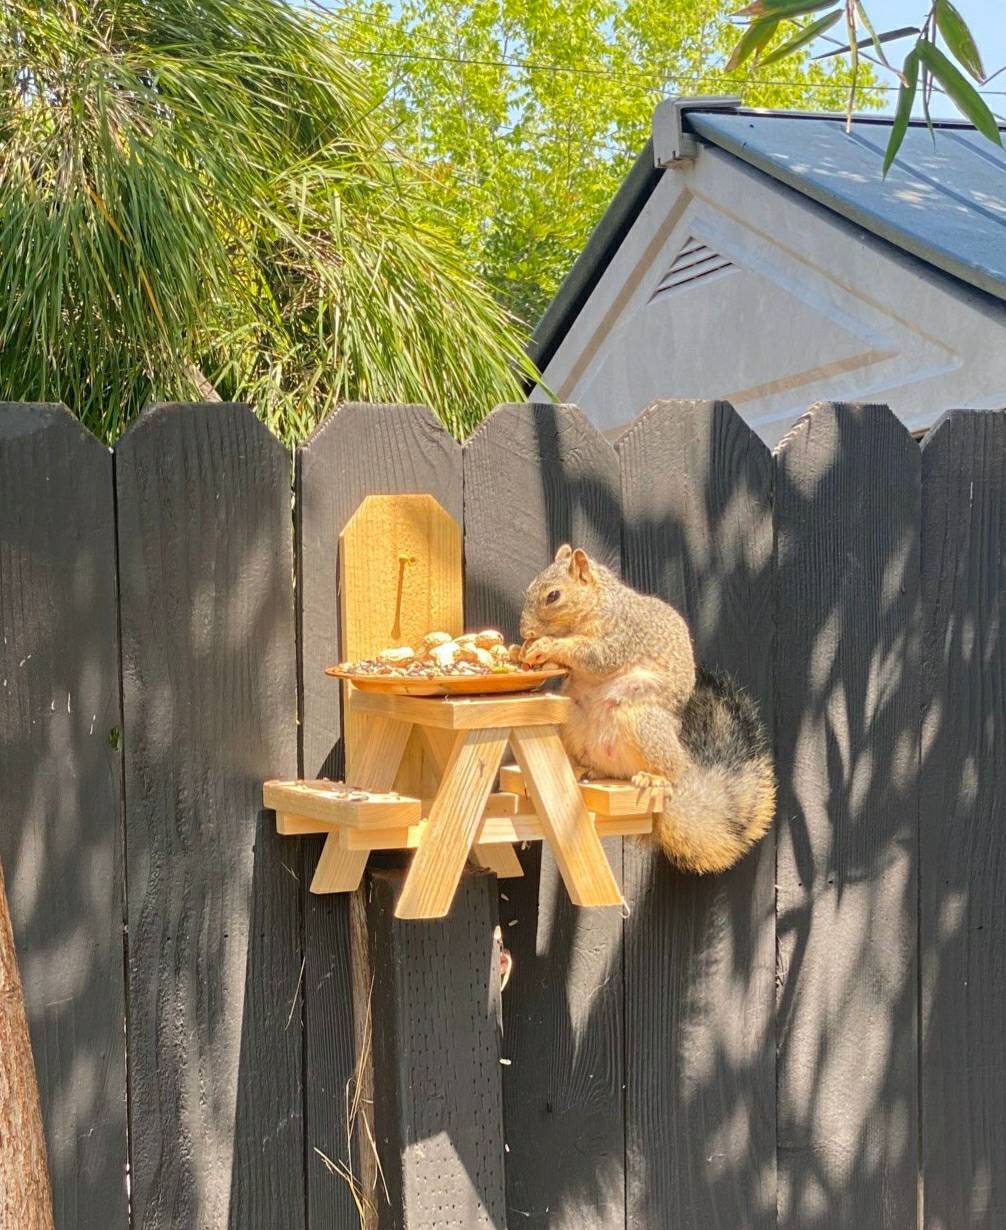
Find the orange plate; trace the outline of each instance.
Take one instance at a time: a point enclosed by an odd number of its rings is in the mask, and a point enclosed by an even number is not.
[[[354,674],[334,666],[324,669],[327,675],[348,680],[362,691],[366,691],[417,696],[475,695],[527,692],[537,690],[547,681],[564,677],[567,671],[556,669],[484,675],[412,677],[368,675]]]

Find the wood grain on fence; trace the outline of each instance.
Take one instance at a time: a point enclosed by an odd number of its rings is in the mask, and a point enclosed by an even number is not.
[[[449,915],[437,921],[398,921],[393,914],[402,883],[401,872],[377,870],[372,874],[367,910],[371,968],[374,972],[372,1007],[374,1056],[380,1102],[378,1122],[391,1215],[381,1221],[391,1230],[506,1230],[498,1016],[492,1007],[499,1004],[499,961],[493,937],[498,917],[493,876],[465,875]]]
[[[290,856],[261,805],[261,781],[296,773],[295,680],[289,457],[246,406],[159,406],[145,412],[116,446],[124,710],[129,942],[129,1034],[133,1220],[136,1227],[291,1228],[304,1225],[301,1035],[299,1027],[300,917],[298,885],[284,861]]]
[[[698,877],[676,871],[650,840],[625,841],[626,898],[630,909],[625,946],[627,1090],[627,1228],[641,1230],[660,1225],[731,1230],[775,1225],[774,906],[774,835],[726,876]],[[756,699],[769,730],[772,722],[772,467],[768,450],[727,403],[666,401],[654,404],[619,438],[624,519],[623,576],[630,585],[669,601],[687,617],[700,664],[728,670]]]
[[[461,449],[427,409],[413,406],[345,405],[298,452],[297,481],[303,765],[307,777],[341,774],[339,686],[322,672],[339,654],[338,536],[362,501],[370,494],[430,493],[459,524],[463,517]],[[417,963],[425,970],[447,968],[454,962],[457,934],[473,935],[484,925],[487,882],[481,877],[479,887],[458,894],[449,926],[395,923],[389,911],[372,914],[370,944],[383,954],[381,967],[362,972],[368,938],[356,928],[351,952],[350,906],[346,896],[308,897],[305,914],[305,1017],[308,1081],[309,1224],[312,1228],[355,1227],[360,1223],[346,1184],[323,1167],[316,1149],[338,1163],[354,1158],[354,1176],[365,1178],[366,1196],[379,1208],[381,1225],[421,1230],[440,1224],[422,1202],[403,1209],[394,1193],[387,1202],[377,1174],[347,1137],[345,1089],[355,1076],[359,1048],[366,1042],[368,1014],[378,1032],[383,1026],[363,998],[388,1003],[387,995],[407,993],[385,985],[393,966]],[[398,1095],[405,1068],[375,1066],[374,1115],[377,1141],[386,1170],[397,1170],[396,1141],[410,1143],[402,1164],[402,1192],[433,1185],[449,1206],[451,1193],[467,1208],[476,1171],[487,1186],[478,1195],[488,1211],[502,1206],[502,1176],[495,1176],[493,1157],[502,1147],[500,1120],[492,1109],[499,1096],[499,1063],[487,1065],[439,1139],[428,1118],[402,1120],[413,1111]],[[452,984],[476,997],[455,1006],[465,1030],[448,1044],[433,1030],[414,1036],[408,1064],[420,1064],[446,1087],[455,1079],[452,1046],[479,1048],[494,1025],[495,1010],[473,981]],[[417,983],[403,982],[421,997],[410,1007],[403,1001],[398,1010],[403,1021],[411,1010],[420,1019],[425,1009]],[[356,1044],[349,1000],[354,974],[357,1005]],[[304,844],[309,867],[314,865],[316,841]],[[424,1146],[422,1134],[428,1124],[432,1134]]]
[[[507,1147],[507,1224],[537,1230],[614,1230],[624,1224],[623,1064],[621,918],[618,910],[582,910],[571,905],[550,851],[537,842],[522,855],[526,877],[500,882],[503,941],[514,957],[513,978],[504,995],[504,1122]],[[617,462],[612,448],[574,407],[516,405],[497,408],[465,444],[466,617],[469,626],[494,626],[515,639],[522,597],[528,583],[564,542],[580,545],[607,566],[618,567],[620,522]],[[621,841],[610,839],[603,843],[620,880]]]
[[[790,1230],[881,1226],[905,1230],[916,1225],[917,1143],[916,1035],[917,793],[919,686],[919,450],[905,429],[884,406],[822,406],[807,414],[780,444],[776,466],[777,624],[776,709],[779,777],[778,922],[781,985],[778,1009],[779,1225]]]
[[[957,411],[944,418],[923,444],[922,545],[924,711],[923,715],[920,833],[923,1058],[922,1071],[923,1157],[925,1225],[932,1230],[1006,1226],[1006,980],[1003,963],[1003,913],[1006,891],[1006,628],[1002,610],[1006,586],[1006,412]]]
[[[112,455],[60,406],[0,404],[0,791],[3,795],[0,846],[26,997],[47,1136],[56,1225],[62,1230],[119,1230],[127,1225],[124,1012],[122,950],[121,773]]]

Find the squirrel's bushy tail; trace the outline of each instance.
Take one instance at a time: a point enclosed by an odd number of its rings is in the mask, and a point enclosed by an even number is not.
[[[699,669],[694,690],[683,709],[680,736],[692,762],[668,793],[664,812],[656,817],[655,833],[669,859],[687,871],[703,873],[724,871],[735,864],[768,829],[774,816],[776,793],[773,766],[767,736],[753,701],[727,674]]]

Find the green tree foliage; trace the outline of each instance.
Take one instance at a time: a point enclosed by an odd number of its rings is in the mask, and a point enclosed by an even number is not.
[[[363,0],[336,9],[343,44],[372,75],[375,91],[395,117],[397,138],[428,166],[434,187],[431,198],[458,218],[464,244],[499,296],[524,320],[533,323],[544,309],[647,139],[653,108],[667,94],[739,94],[748,105],[825,110],[844,106],[852,71],[843,62],[814,63],[805,48],[761,73],[750,62],[737,71],[726,65],[739,30],[728,17],[737,4],[708,0],[405,0],[401,6]],[[863,106],[875,105],[870,71],[860,72]],[[771,50],[788,37],[781,29],[765,50]]]
[[[455,238],[455,224],[424,168],[394,153],[365,82],[320,13],[311,15],[275,0],[5,0],[0,9],[0,399],[65,400],[86,425],[111,441],[147,400],[209,396],[252,401],[275,430],[288,439],[304,436],[339,398],[427,401],[460,434],[494,402],[518,395],[523,335],[476,276]]]

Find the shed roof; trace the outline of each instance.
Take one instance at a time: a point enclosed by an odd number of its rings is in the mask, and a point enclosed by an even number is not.
[[[1006,301],[1006,155],[965,123],[937,122],[936,143],[922,122],[911,124],[897,160],[886,179],[882,177],[883,156],[892,122],[889,117],[858,117],[847,132],[844,118],[791,112],[688,110],[684,118],[687,128],[703,142],[714,145],[894,245],[958,279]],[[531,352],[541,368],[548,363],[663,173],[652,167],[652,147],[648,145],[536,328]]]

